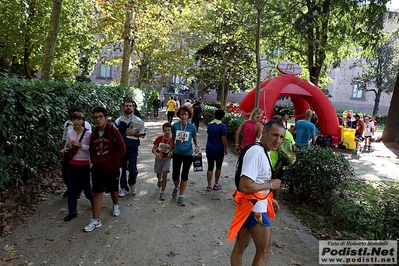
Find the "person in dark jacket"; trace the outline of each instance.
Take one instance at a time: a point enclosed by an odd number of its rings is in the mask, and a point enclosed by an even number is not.
[[[138,174],[137,166],[138,152],[138,148],[140,145],[140,137],[144,137],[146,134],[146,129],[142,120],[142,119],[135,115],[135,103],[130,100],[125,100],[123,104],[123,108],[124,114],[115,120],[114,125],[119,131],[122,136],[125,143],[126,149],[126,153],[121,160],[122,170],[120,181],[120,189],[119,196],[123,197],[127,195],[129,191],[134,195],[137,193],[136,187],[136,183]],[[129,179],[127,179],[127,169],[129,173]]]
[[[100,217],[103,201],[103,194],[105,191],[110,192],[113,203],[113,216],[120,216],[120,210],[118,202],[119,197],[119,179],[121,163],[121,159],[126,152],[126,149],[124,141],[118,130],[109,123],[106,122],[108,118],[106,109],[97,106],[93,111],[93,119],[96,126],[93,131],[90,140],[90,145],[89,149],[92,166],[92,182],[94,195],[93,198],[93,219],[91,219],[89,224],[84,227],[84,232],[90,232],[102,225]]]

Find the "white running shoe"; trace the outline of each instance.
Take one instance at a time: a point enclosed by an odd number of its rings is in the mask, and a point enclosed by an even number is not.
[[[91,219],[89,224],[84,227],[84,231],[86,232],[90,232],[94,230],[94,229],[102,226],[101,220],[99,219]]]
[[[113,207],[113,216],[116,217],[120,215],[120,211],[119,204],[114,204]]]
[[[130,191],[132,195],[135,195],[137,192],[136,188],[136,184],[134,184],[130,186]]]
[[[125,190],[127,189],[122,188],[119,192],[119,197],[123,197],[127,195],[128,193],[129,192]]]

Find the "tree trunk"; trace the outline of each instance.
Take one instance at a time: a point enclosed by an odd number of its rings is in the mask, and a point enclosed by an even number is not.
[[[382,89],[378,89],[376,94],[375,99],[373,110],[373,114],[371,115],[376,116],[378,115],[379,107],[382,91]]]
[[[399,133],[399,109],[397,105],[399,102],[399,70],[398,72],[394,89],[392,96],[390,105],[387,117],[386,122],[382,136],[382,140],[387,143],[392,142],[396,142],[398,141]]]
[[[259,104],[260,92],[261,69],[260,56],[260,44],[261,18],[261,13],[263,8],[260,7],[260,3],[258,3],[257,13],[256,38],[256,48],[255,46],[256,62],[257,73],[256,80],[256,92],[255,99],[254,108],[258,108]]]
[[[130,68],[132,49],[132,44],[133,40],[132,31],[133,15],[133,11],[129,10],[126,14],[126,17],[124,31],[124,37],[123,56],[122,67],[121,78],[120,82],[122,86],[129,87],[130,85]]]
[[[225,94],[226,89],[225,89],[227,84],[226,79],[226,64],[224,64],[223,68],[222,72],[223,70],[222,78],[222,82],[220,90],[220,97],[221,109],[224,110],[225,110],[227,94]],[[228,92],[228,89],[227,90]]]
[[[51,76],[52,64],[54,57],[55,48],[58,34],[60,26],[62,6],[62,0],[53,0],[53,5],[51,17],[50,22],[50,27],[46,41],[45,46],[44,55],[42,65],[41,75],[41,79],[48,81],[50,80]]]

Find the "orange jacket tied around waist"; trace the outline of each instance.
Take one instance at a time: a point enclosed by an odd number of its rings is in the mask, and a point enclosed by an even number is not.
[[[267,207],[267,213],[270,219],[275,217],[275,212],[273,206],[273,195],[272,191],[267,194],[257,192],[253,193],[243,193],[236,190],[233,194],[234,200],[236,204],[235,214],[230,227],[228,235],[228,242],[233,240],[251,212],[254,206],[258,200],[263,200],[267,198],[268,202]]]

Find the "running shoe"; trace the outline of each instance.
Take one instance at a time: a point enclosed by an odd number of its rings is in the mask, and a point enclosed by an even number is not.
[[[114,206],[113,204],[113,212],[112,212],[114,217],[116,217],[120,215],[120,211],[119,204],[115,204]]]
[[[94,230],[94,229],[102,226],[101,220],[99,219],[91,219],[89,224],[84,227],[84,231],[86,232],[90,232]]]
[[[183,196],[179,196],[178,200],[178,204],[181,206],[186,206],[185,199]]]
[[[222,189],[222,184],[218,183],[215,183],[213,187],[213,190],[218,190]]]
[[[172,198],[176,198],[178,191],[178,189],[176,188],[174,188],[172,194]]]
[[[135,195],[137,192],[136,188],[136,184],[134,184],[130,186],[130,191],[132,195]]]
[[[162,201],[166,200],[166,196],[164,192],[161,192],[160,195],[160,200]]]
[[[128,191],[126,189],[122,188],[119,193],[119,197],[123,197],[127,195],[128,193]]]

